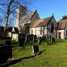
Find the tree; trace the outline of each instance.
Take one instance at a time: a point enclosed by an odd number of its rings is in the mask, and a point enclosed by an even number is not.
[[[29,5],[32,1],[33,0],[4,0],[6,1],[2,0],[0,2],[0,13],[3,13],[2,17],[3,16],[5,20],[5,26],[6,30],[9,24],[7,23],[10,22],[10,17],[16,17],[16,10],[18,7],[19,6],[25,6]]]
[[[0,16],[0,27],[2,24],[3,18]]]

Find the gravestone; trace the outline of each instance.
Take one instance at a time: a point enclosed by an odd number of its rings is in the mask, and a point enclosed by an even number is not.
[[[26,42],[33,41],[33,35],[31,34],[27,35],[26,36]]]
[[[9,45],[5,46],[7,45],[3,46],[0,46],[0,64],[7,62],[9,58],[12,58],[12,46],[7,46]]]
[[[46,40],[46,36],[43,36],[42,39],[44,42]]]
[[[33,42],[36,42],[37,36],[35,35],[33,35]]]
[[[25,35],[23,34],[19,34],[18,37],[19,46],[23,46],[24,44],[25,39]]]
[[[38,45],[42,43],[42,40],[40,36],[38,40]]]
[[[52,39],[52,43],[55,43],[55,38],[53,37]]]
[[[55,43],[55,37],[51,36],[50,37],[50,41],[51,43]]]
[[[32,46],[32,54],[37,54],[39,52],[39,48],[38,45],[34,45],[36,46]]]
[[[8,49],[10,48],[10,50],[8,50],[11,55],[10,55],[12,59],[12,47],[13,47],[11,43],[11,40],[6,40],[5,43],[5,48],[9,48]]]

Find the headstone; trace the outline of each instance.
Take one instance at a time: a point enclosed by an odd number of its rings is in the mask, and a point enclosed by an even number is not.
[[[38,45],[42,43],[41,37],[39,37],[38,41]]]
[[[33,35],[33,42],[36,42],[37,37],[35,36],[37,35]]]
[[[7,62],[9,58],[12,58],[12,47],[10,46],[0,46],[0,64]]]
[[[35,54],[39,52],[39,48],[38,45],[34,45],[36,46],[32,46],[32,54]]]
[[[25,41],[27,42],[31,41],[29,39],[29,37],[30,36],[26,35]]]
[[[24,44],[25,39],[25,35],[23,34],[19,34],[18,38],[19,46],[23,46]]]
[[[44,42],[46,40],[46,36],[43,36],[42,39]]]
[[[53,43],[55,42],[55,37],[50,36],[50,42]]]
[[[26,36],[26,42],[33,41],[33,36],[34,35],[30,34]]]
[[[52,43],[55,43],[55,38],[53,37],[52,39]]]

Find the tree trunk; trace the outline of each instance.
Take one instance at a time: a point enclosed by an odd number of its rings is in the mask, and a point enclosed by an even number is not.
[[[6,26],[5,26],[7,30],[8,25],[8,21],[10,13],[10,7],[14,0],[10,0],[9,2],[7,11],[6,16]]]
[[[9,2],[6,14],[6,22],[4,31],[4,35],[7,36],[8,32],[7,28],[8,30],[8,23],[10,12],[10,7],[14,0],[9,0]]]

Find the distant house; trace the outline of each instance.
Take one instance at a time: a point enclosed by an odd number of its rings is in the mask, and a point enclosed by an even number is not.
[[[11,36],[12,40],[14,40],[18,41],[18,35],[19,33],[18,28],[14,27],[12,29],[12,33],[11,31],[12,35]]]
[[[67,38],[67,16],[63,16],[63,17],[59,22],[58,20],[57,27],[57,38],[63,39]]]
[[[19,30],[19,32],[25,34],[29,34],[30,30],[29,27],[30,29],[30,23],[31,23],[36,20],[41,18],[39,16],[39,15],[36,9],[34,12],[27,13],[27,8],[23,6],[23,7],[20,6],[17,10],[17,15],[16,22],[16,26]]]
[[[6,32],[3,30],[6,28],[2,26],[0,26],[0,38],[7,38],[8,37],[13,39],[11,40],[17,40],[18,38],[18,34],[19,32],[17,27],[8,27]],[[6,36],[6,33],[8,30],[8,34]]]
[[[54,17],[55,16],[52,16],[47,18],[36,20],[32,23],[31,22],[30,29],[30,34],[38,35],[36,36],[38,37],[42,37],[43,36],[50,37],[52,34],[55,38],[56,36],[56,28],[57,26],[56,21]]]

